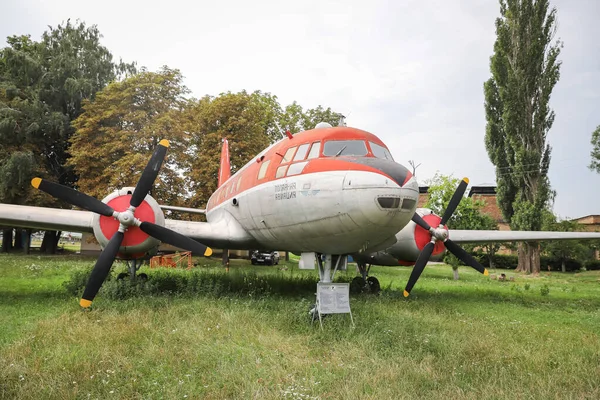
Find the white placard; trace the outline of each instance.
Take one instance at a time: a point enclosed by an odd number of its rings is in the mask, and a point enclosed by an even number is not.
[[[351,313],[349,298],[349,283],[317,283],[317,297],[318,311],[323,314]]]

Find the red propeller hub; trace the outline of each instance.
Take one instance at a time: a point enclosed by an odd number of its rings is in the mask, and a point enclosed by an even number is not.
[[[416,225],[414,233],[415,241],[417,246],[420,251],[425,247],[425,245],[431,241],[431,234],[427,231],[418,225]],[[437,228],[441,222],[441,218],[437,215],[433,214],[429,214],[422,217],[431,227]],[[438,240],[435,244],[432,255],[439,255],[444,251],[445,247],[442,242]],[[446,225],[443,227],[447,229]]]
[[[150,236],[136,226],[129,226],[124,234],[124,238],[121,246],[126,247],[140,245]],[[118,231],[119,225],[119,221],[112,217],[100,216],[99,221],[100,228],[104,236],[109,239]],[[134,212],[134,216],[141,221],[155,223],[155,216],[154,211],[150,205],[144,200]],[[121,195],[110,200],[107,204],[116,211],[121,212],[127,210],[130,204],[131,195]]]

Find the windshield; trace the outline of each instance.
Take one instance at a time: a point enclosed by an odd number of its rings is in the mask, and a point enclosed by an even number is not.
[[[384,159],[393,160],[392,156],[388,149],[373,142],[369,142],[372,152],[375,157]]]
[[[325,142],[323,150],[323,156],[340,156],[345,155],[364,156],[368,153],[365,142],[362,140],[341,140],[337,141],[331,141]]]

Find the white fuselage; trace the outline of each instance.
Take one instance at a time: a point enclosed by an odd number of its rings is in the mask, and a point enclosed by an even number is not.
[[[395,234],[408,224],[415,210],[418,197],[418,184],[413,178],[402,187],[384,175],[375,172],[361,171],[328,171],[292,176],[258,185],[241,193],[233,199],[216,206],[207,213],[207,221],[225,219],[238,224],[256,240],[256,245],[266,249],[279,249],[297,252],[316,252],[330,254],[346,254],[361,251],[374,251],[388,247],[396,241]],[[376,198],[384,196],[410,200],[411,208],[382,209]]]

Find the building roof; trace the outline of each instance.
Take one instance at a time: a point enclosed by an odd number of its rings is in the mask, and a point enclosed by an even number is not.
[[[496,185],[488,184],[483,184],[479,185],[472,185],[469,191],[468,196],[469,198],[475,194],[486,195],[495,195],[496,193]]]

